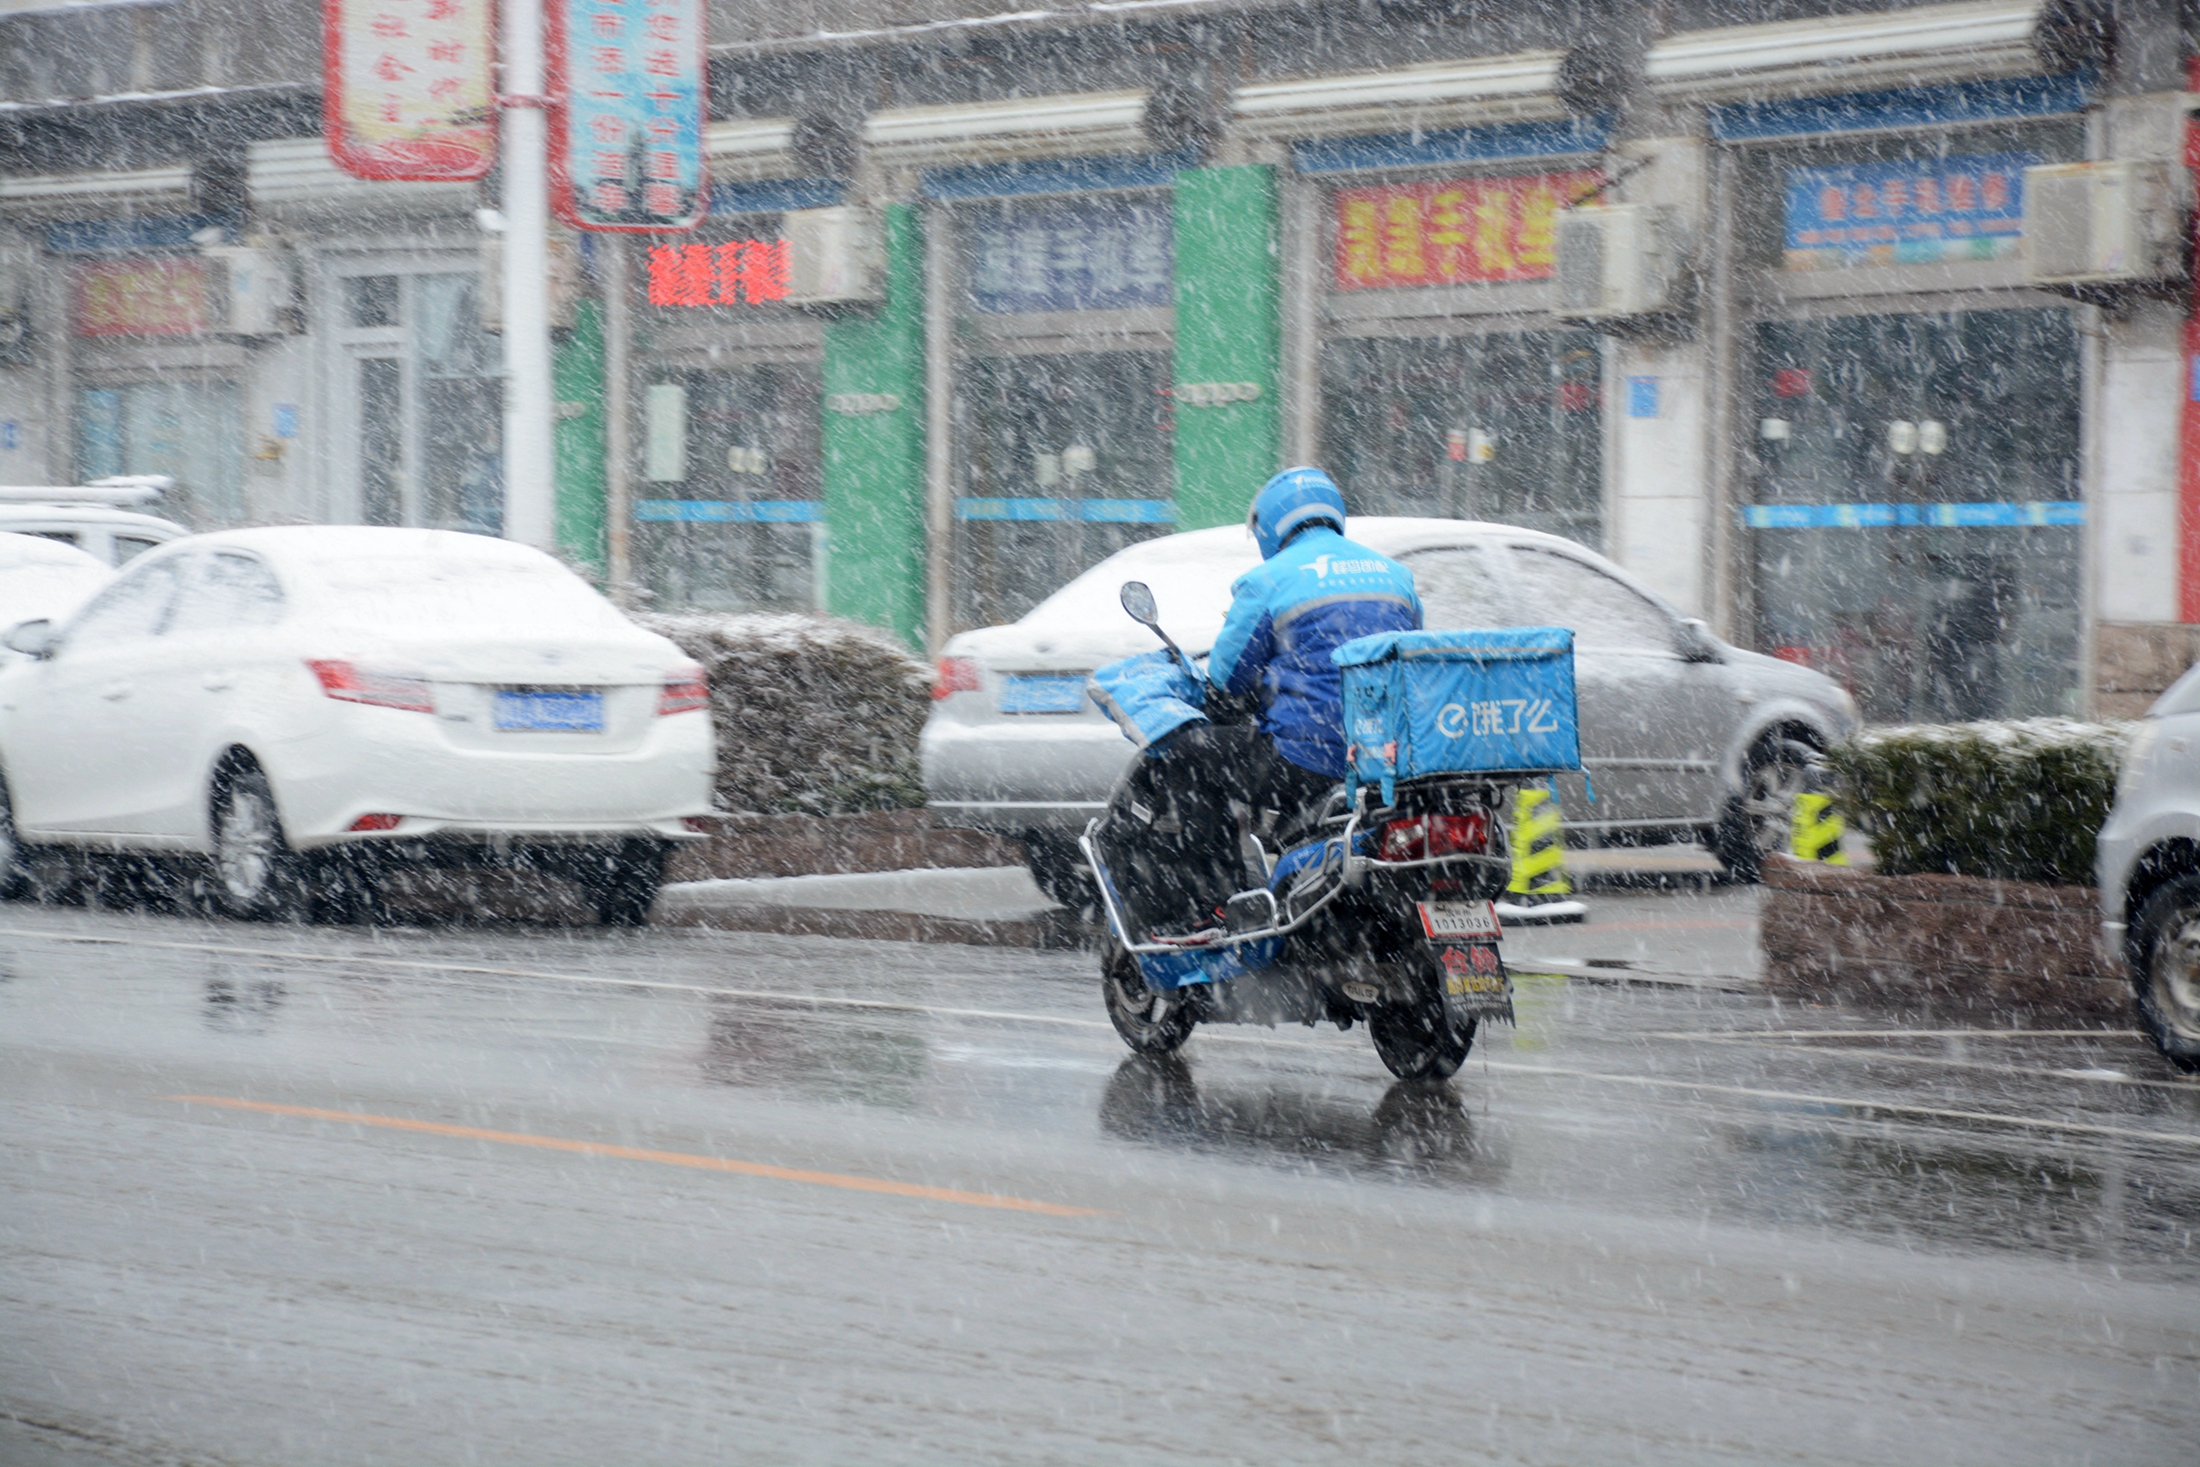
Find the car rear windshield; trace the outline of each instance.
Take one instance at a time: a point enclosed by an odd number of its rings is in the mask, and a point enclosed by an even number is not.
[[[1225,553],[1171,554],[1162,542],[1152,542],[1152,548],[1138,547],[1144,554],[1117,556],[1071,581],[1026,614],[1019,624],[1029,628],[1083,629],[1129,625],[1120,604],[1120,586],[1129,579],[1145,580],[1155,594],[1163,625],[1182,641],[1204,644],[1217,634],[1231,603],[1231,585],[1259,562],[1248,544],[1242,556]]]
[[[357,557],[319,564],[316,575],[335,613],[369,626],[413,629],[435,627],[471,632],[490,626],[548,630],[556,627],[613,629],[626,626],[623,616],[589,586],[560,567],[507,560],[448,557]]]

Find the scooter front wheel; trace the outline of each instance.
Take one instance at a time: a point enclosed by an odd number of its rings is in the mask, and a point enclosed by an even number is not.
[[[1169,1054],[1181,1047],[1197,1024],[1197,1015],[1190,1000],[1180,993],[1160,992],[1147,984],[1134,957],[1118,943],[1110,939],[1103,953],[1102,988],[1108,1015],[1117,1031],[1133,1051],[1149,1055]]]
[[[1452,1076],[1462,1065],[1472,1045],[1478,1025],[1473,1019],[1458,1028],[1448,1019],[1441,999],[1432,995],[1415,1004],[1384,1004],[1368,1013],[1368,1030],[1379,1057],[1394,1076],[1409,1081],[1442,1081]]]

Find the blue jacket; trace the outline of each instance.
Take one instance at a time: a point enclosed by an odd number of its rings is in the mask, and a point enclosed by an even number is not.
[[[1263,708],[1260,726],[1284,757],[1306,769],[1342,779],[1346,768],[1339,671],[1329,654],[1344,642],[1373,633],[1420,629],[1423,615],[1410,569],[1319,524],[1293,537],[1275,556],[1239,579],[1233,586],[1234,601],[1209,659],[1209,678],[1224,691],[1241,697],[1258,689]]]

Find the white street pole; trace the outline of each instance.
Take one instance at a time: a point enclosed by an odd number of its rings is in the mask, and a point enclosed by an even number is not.
[[[633,596],[630,534],[631,520],[630,498],[632,453],[630,389],[632,338],[627,244],[624,236],[616,233],[599,236],[597,258],[604,299],[606,454],[605,474],[607,581],[612,599],[622,606],[630,605]]]
[[[503,210],[506,222],[503,253],[504,361],[504,536],[536,547],[552,550],[555,538],[551,352],[548,289],[547,123],[540,0],[503,0],[504,105],[502,109]]]

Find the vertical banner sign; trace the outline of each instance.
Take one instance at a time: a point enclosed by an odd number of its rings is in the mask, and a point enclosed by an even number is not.
[[[1335,230],[1334,286],[1340,290],[1531,280],[1549,278],[1555,266],[1555,218],[1560,209],[1589,194],[1603,179],[1597,170],[1577,170],[1560,173],[1450,180],[1340,189],[1334,194]]]
[[[495,157],[492,74],[494,0],[323,0],[324,129],[333,162],[352,176],[385,181],[464,181],[486,176]]]
[[[551,127],[552,199],[560,218],[579,228],[602,231],[653,232],[692,229],[709,209],[703,169],[705,47],[703,0],[549,0],[551,90],[558,103]]]

